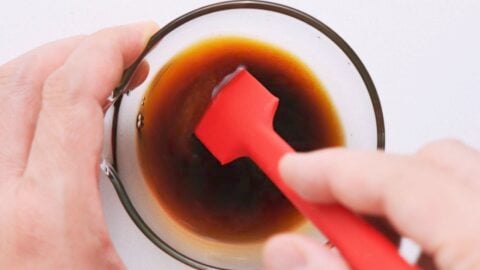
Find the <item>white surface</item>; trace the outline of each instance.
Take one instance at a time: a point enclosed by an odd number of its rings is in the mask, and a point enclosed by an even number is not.
[[[330,1],[284,0],[279,2],[291,5],[315,16],[334,29],[354,48],[368,69],[377,87],[384,111],[387,137],[387,150],[397,152],[412,152],[427,141],[444,137],[456,137],[476,147],[480,148],[480,42],[479,26],[480,22],[480,2],[474,0],[446,1],[412,0]],[[0,17],[0,64],[26,50],[47,41],[79,33],[88,33],[101,27],[135,21],[153,19],[161,25],[192,9],[215,1],[178,1],[152,0],[148,1],[106,0],[102,1],[74,0],[9,1],[1,0]],[[187,269],[159,251],[133,224],[120,204],[110,184],[102,179],[101,186],[105,210],[112,237],[118,251],[129,269]]]

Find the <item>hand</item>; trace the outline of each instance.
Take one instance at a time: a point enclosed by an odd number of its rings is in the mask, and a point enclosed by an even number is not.
[[[142,51],[148,38],[158,28],[155,24],[143,23],[103,30],[89,36],[77,36],[45,45],[26,54],[0,67],[0,269],[123,269],[122,264],[111,243],[101,208],[98,185],[100,153],[102,148],[103,126],[103,115],[102,106],[120,80],[123,71]]]
[[[436,266],[441,269],[480,269],[480,153],[456,141],[441,141],[427,145],[414,155],[410,156],[395,155],[378,152],[358,152],[341,149],[320,150],[312,153],[287,155],[280,163],[281,174],[285,181],[304,198],[310,201],[322,203],[338,202],[359,213],[385,216],[400,233],[418,242],[434,258]],[[345,270],[350,268],[339,254],[312,240],[303,237],[290,235],[281,235],[270,240],[265,249],[264,264],[266,270],[307,270],[312,269]]]

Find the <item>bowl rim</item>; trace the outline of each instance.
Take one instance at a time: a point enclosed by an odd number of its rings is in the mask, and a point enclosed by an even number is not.
[[[119,111],[125,89],[139,64],[152,48],[166,36],[180,26],[199,17],[221,11],[239,9],[253,9],[269,11],[279,13],[299,20],[311,26],[325,35],[340,48],[353,64],[360,75],[370,96],[375,116],[377,131],[377,149],[385,149],[385,130],[383,114],[381,103],[374,84],[366,68],[360,59],[351,47],[339,35],[326,25],[316,18],[304,12],[286,5],[264,1],[250,0],[234,0],[211,4],[191,11],[173,20],[155,33],[149,40],[144,50],[132,65],[124,71],[122,78],[119,84],[113,91],[112,100],[114,100],[110,143],[111,143],[112,164],[105,161],[102,164],[103,173],[110,179],[123,206],[135,224],[152,243],[169,255],[179,261],[187,265],[196,269],[205,269],[232,270],[225,268],[221,268],[198,261],[180,253],[157,236],[144,221],[133,205],[118,175],[117,160],[117,132]]]

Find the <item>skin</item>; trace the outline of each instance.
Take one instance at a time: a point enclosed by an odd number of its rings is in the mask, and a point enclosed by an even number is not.
[[[159,28],[154,23],[142,23],[102,30],[91,35],[74,37],[47,44],[0,66],[0,256],[0,269],[120,269],[124,268],[112,245],[103,216],[98,186],[100,153],[102,148],[103,116],[102,106],[120,79],[123,71],[142,51],[148,38]]]
[[[396,155],[377,152],[359,152],[342,149],[331,149],[301,154],[290,154],[282,159],[280,163],[281,174],[285,181],[304,198],[313,202],[325,203],[338,202],[359,213],[386,217],[400,233],[418,242],[427,253],[433,256],[435,265],[440,269],[453,269],[457,270],[480,269],[480,251],[478,247],[480,239],[480,153],[455,140],[443,140],[426,145],[414,155]],[[264,270],[299,270],[322,269],[343,270],[350,269],[339,254],[312,240],[294,235],[282,235],[274,238],[266,245],[264,256]]]
[[[99,168],[103,131],[103,106],[111,91],[120,80],[122,73],[142,51],[148,38],[159,28],[151,22],[105,29],[91,35],[74,37],[47,44],[0,66],[0,269],[124,269],[123,264],[113,248],[103,216],[98,188]],[[285,181],[304,198],[316,202],[339,202],[359,213],[386,217],[399,232],[415,240],[432,256],[440,269],[480,269],[480,255],[477,247],[480,242],[480,153],[456,141],[442,141],[427,145],[414,155],[404,156],[372,152],[356,152],[343,149],[331,149],[303,154],[290,154],[281,161],[280,170]],[[350,269],[339,254],[310,239],[292,235],[280,235],[269,241],[264,252],[264,270]]]

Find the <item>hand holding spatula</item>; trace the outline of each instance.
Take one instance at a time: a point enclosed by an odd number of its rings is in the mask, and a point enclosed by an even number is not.
[[[273,130],[273,120],[279,100],[274,96],[244,68],[240,68],[217,87],[213,100],[194,132],[214,156],[224,165],[240,157],[247,157],[251,158],[298,210],[326,235],[329,240],[336,246],[353,269],[362,270],[380,269],[385,270],[395,270],[418,269],[406,262],[400,257],[395,246],[365,221],[353,213],[338,204],[318,204],[309,202],[300,197],[282,181],[278,168],[279,161],[286,154],[295,151]]]

